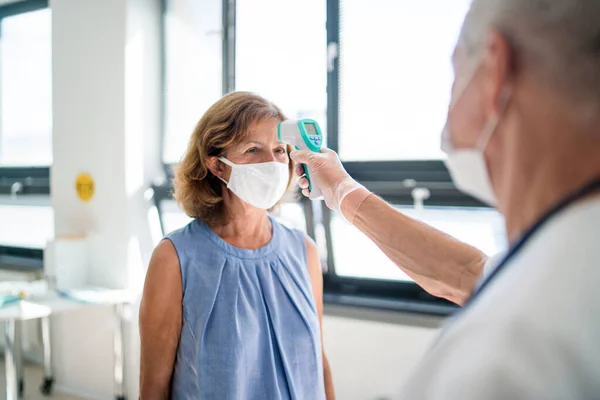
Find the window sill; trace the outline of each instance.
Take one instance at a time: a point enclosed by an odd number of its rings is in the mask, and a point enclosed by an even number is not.
[[[446,317],[450,315],[454,312],[459,309],[460,306],[443,304],[431,304],[430,302],[380,298],[369,296],[324,293],[323,300],[326,305],[331,305],[365,309],[425,315],[441,317]]]

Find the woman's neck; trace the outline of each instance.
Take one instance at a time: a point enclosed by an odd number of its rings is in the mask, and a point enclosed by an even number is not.
[[[224,199],[227,212],[227,221],[223,224],[211,227],[222,239],[233,246],[248,249],[256,249],[264,246],[271,240],[272,234],[272,228],[271,223],[266,211],[249,206],[238,199],[228,196]]]

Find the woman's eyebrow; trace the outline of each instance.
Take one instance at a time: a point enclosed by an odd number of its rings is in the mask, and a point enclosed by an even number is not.
[[[252,144],[262,146],[264,145],[264,143],[259,141],[249,140],[244,140],[246,141],[242,142],[243,145]]]

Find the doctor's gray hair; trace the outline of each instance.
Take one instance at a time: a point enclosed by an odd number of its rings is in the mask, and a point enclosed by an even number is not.
[[[600,104],[600,0],[473,0],[460,35],[459,44],[464,46],[474,60],[484,45],[490,31],[496,31],[503,35],[511,45],[518,63],[531,70],[535,77],[543,84],[557,90],[575,102]]]

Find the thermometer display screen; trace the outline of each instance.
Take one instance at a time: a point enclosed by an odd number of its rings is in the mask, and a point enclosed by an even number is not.
[[[317,135],[317,131],[314,123],[304,123],[304,126],[306,130],[307,134],[312,135]]]

